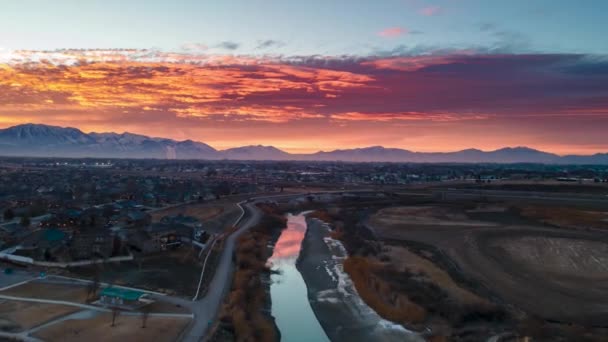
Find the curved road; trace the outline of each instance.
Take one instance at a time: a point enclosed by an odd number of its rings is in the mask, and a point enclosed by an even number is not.
[[[177,304],[181,304],[191,308],[194,314],[194,318],[188,329],[182,336],[182,341],[189,342],[194,342],[201,341],[204,337],[207,331],[220,309],[225,294],[229,289],[231,284],[233,269],[232,258],[237,238],[243,233],[258,223],[262,215],[252,202],[244,204],[245,215],[239,225],[239,229],[228,237],[225,242],[221,257],[213,278],[209,286],[209,289],[204,298],[193,303],[185,300]]]

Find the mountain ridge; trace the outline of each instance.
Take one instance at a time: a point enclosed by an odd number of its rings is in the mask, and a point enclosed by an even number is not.
[[[304,154],[292,154],[272,146],[252,145],[220,150],[202,142],[190,140],[178,141],[173,139],[153,137],[125,132],[85,133],[76,128],[34,124],[24,124],[0,129],[0,155],[9,156],[54,157],[142,158],[167,159],[179,159],[283,160],[366,162],[408,162],[431,163],[534,163],[557,164],[608,164],[608,153],[598,153],[591,155],[559,155],[523,146],[507,147],[491,151],[484,151],[473,148],[450,152],[417,152],[405,149],[376,146],[348,149],[340,149]]]

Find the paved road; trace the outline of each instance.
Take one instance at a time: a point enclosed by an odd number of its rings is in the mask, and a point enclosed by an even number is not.
[[[244,205],[246,213],[243,221],[239,224],[239,229],[228,237],[225,243],[219,263],[206,295],[203,299],[193,302],[175,299],[175,304],[180,304],[191,308],[194,314],[194,318],[186,333],[182,337],[182,341],[187,342],[196,342],[201,341],[207,332],[209,327],[216,317],[220,309],[224,295],[229,289],[231,284],[233,268],[232,257],[237,240],[240,235],[259,222],[262,215],[252,202]]]

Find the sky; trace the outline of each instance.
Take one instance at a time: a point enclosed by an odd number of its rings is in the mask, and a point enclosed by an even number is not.
[[[608,40],[607,1],[516,0],[508,1],[473,0],[295,1],[252,0],[246,1],[123,1],[20,0],[0,3],[0,128],[30,122],[76,127],[86,132],[97,131],[131,132],[155,136],[203,141],[219,149],[245,145],[272,145],[293,153],[380,145],[420,151],[451,151],[468,148],[495,149],[507,146],[527,146],[562,154],[608,152]]]

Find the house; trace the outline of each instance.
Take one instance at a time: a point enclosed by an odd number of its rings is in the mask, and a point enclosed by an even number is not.
[[[100,304],[108,306],[119,307],[125,309],[135,309],[143,305],[150,303],[150,301],[145,299],[145,293],[141,291],[120,288],[114,287],[107,287],[102,289],[100,293]]]
[[[142,227],[149,224],[151,222],[151,218],[149,214],[143,212],[138,210],[130,210],[120,219],[128,225],[130,225],[138,227]]]
[[[166,216],[161,219],[161,223],[167,225],[181,225],[189,227],[192,229],[192,236],[191,238],[199,242],[204,235],[205,235],[205,231],[203,230],[203,226],[200,220],[194,217],[182,215],[179,215],[174,215]]]
[[[128,243],[131,247],[145,254],[161,252],[181,246],[182,242],[192,240],[193,232],[192,228],[184,225],[174,224],[160,224],[153,224],[143,229],[134,231],[129,234]]]
[[[108,231],[101,229],[91,230],[81,231],[74,234],[70,246],[70,251],[74,259],[88,259],[98,257],[106,258],[111,256],[114,248],[114,238],[110,235]]]
[[[68,235],[64,232],[57,229],[50,228],[46,229],[42,229],[34,232],[26,237],[21,243],[21,249],[28,250],[32,252],[31,254],[35,259],[51,261],[51,260],[66,259],[66,246],[68,239]]]
[[[160,251],[160,246],[156,242],[152,240],[149,234],[141,230],[137,230],[129,233],[127,240],[127,245],[132,248],[144,254],[156,253]]]
[[[29,234],[30,231],[22,226],[20,223],[16,222],[11,222],[13,223],[8,223],[1,225],[0,226],[0,233],[1,235],[13,238],[20,238],[25,236],[25,235]]]
[[[156,246],[156,249],[160,251],[164,251],[168,249],[180,246],[183,239],[191,240],[193,235],[193,229],[188,226],[177,224],[170,224],[172,225],[162,224],[153,224],[145,228],[145,231]]]
[[[74,208],[70,208],[59,212],[49,217],[48,216],[41,220],[39,224],[40,228],[46,228],[59,229],[65,232],[70,234],[77,230],[81,224],[82,217],[83,211],[79,209]]]

